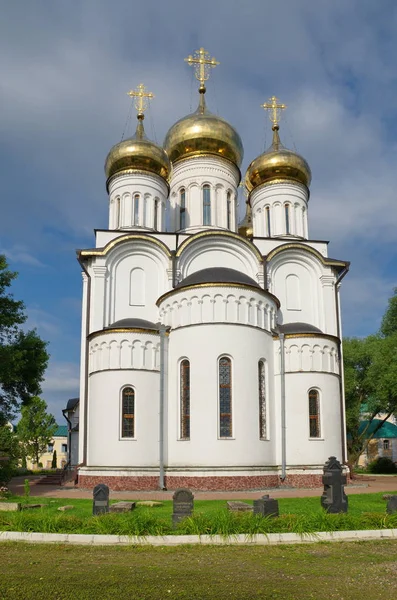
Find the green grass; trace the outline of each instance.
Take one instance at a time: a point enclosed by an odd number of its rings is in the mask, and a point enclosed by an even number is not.
[[[372,600],[397,597],[397,541],[378,542],[342,543],[268,547],[163,547],[91,547],[13,543],[0,543],[0,599],[5,600],[37,600],[43,598],[54,600],[109,600],[127,598],[131,600],[163,600],[167,598],[181,600],[305,600],[309,599]]]
[[[226,508],[226,502],[219,500],[208,501],[202,500],[195,501],[194,515],[182,522],[175,531],[171,526],[172,501],[165,501],[162,506],[150,508],[146,507],[138,507],[130,513],[122,514],[110,514],[92,517],[92,500],[80,500],[40,498],[31,497],[28,502],[45,504],[44,508],[25,510],[18,512],[0,512],[0,531],[18,531],[56,533],[78,533],[128,535],[204,534],[230,536],[241,533],[245,534],[291,532],[302,534],[320,531],[355,530],[397,528],[397,515],[385,515],[386,502],[382,498],[383,493],[353,495],[349,497],[349,510],[348,514],[332,515],[325,513],[321,507],[319,497],[279,499],[280,518],[264,518],[248,513],[230,513]],[[65,504],[73,505],[75,509],[62,513],[56,509]],[[8,500],[25,502],[24,498],[13,497]]]

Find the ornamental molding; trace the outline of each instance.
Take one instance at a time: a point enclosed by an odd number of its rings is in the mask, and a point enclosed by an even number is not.
[[[97,256],[105,256],[115,247],[125,242],[130,241],[142,241],[151,244],[155,245],[159,248],[166,254],[168,258],[171,258],[171,253],[169,249],[165,244],[165,243],[149,235],[143,234],[127,234],[118,237],[110,242],[102,248],[82,250],[79,251],[78,256],[82,258],[86,257]]]
[[[327,339],[334,342],[336,345],[340,344],[340,338],[332,335],[320,333],[289,333],[284,335],[284,339],[305,338],[314,338]],[[280,340],[279,334],[275,333],[274,332],[273,337],[274,340]]]
[[[271,293],[258,287],[247,284],[227,282],[221,282],[217,283],[213,282],[209,283],[207,282],[205,283],[201,283],[193,284],[171,290],[160,296],[156,303],[157,307],[167,299],[167,298],[175,294],[179,293],[183,293],[188,290],[204,288],[214,288],[245,289],[250,290],[267,297],[272,300],[275,304],[278,309],[281,305],[279,299]]]
[[[116,180],[131,178],[131,175],[136,176],[142,177],[148,180],[153,182],[162,184],[165,188],[168,193],[169,189],[169,183],[167,180],[153,172],[146,171],[134,169],[126,169],[112,175],[106,182],[106,189],[108,193],[111,186]]]
[[[183,241],[176,251],[176,257],[180,257],[186,247],[197,240],[210,236],[216,237],[214,236],[229,238],[230,240],[234,240],[238,241],[243,245],[250,249],[255,254],[258,261],[261,265],[263,263],[264,259],[262,255],[253,243],[239,235],[233,232],[229,231],[213,230],[205,231],[195,234]]]
[[[292,250],[299,250],[311,254],[317,258],[324,266],[330,266],[345,267],[350,264],[345,261],[340,261],[324,257],[319,251],[312,247],[308,245],[297,242],[293,243],[289,243],[283,244],[272,250],[266,257],[266,262],[268,263],[278,254],[285,251]]]
[[[156,336],[158,337],[160,335],[158,331],[142,328],[133,328],[110,328],[105,330],[101,330],[90,333],[86,338],[90,341],[102,335],[106,335],[118,333],[129,334],[127,333],[136,334],[142,334]],[[169,335],[169,332],[165,332],[166,335]]]

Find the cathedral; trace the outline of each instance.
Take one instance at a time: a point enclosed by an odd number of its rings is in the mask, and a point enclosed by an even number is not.
[[[171,125],[162,147],[149,140],[144,131],[144,113],[152,96],[142,84],[130,94],[137,110],[136,135],[111,147],[105,166],[109,208],[109,228],[95,231],[95,247],[77,251],[83,277],[80,400],[72,405],[79,410],[78,441],[75,452],[80,486],[88,488],[104,482],[113,490],[149,490],[185,487],[198,490],[264,489],[283,485],[309,487],[321,485],[322,465],[332,455],[344,462],[346,453],[339,289],[349,263],[328,257],[327,242],[309,239],[309,207],[311,172],[305,158],[283,146],[279,132],[280,115],[285,107],[274,95],[263,105],[272,121],[273,140],[267,151],[253,159],[242,179],[243,144],[238,133],[227,121],[209,111],[205,97],[207,78],[217,62],[202,48],[185,60],[192,67],[199,82],[198,109]],[[237,197],[241,179],[246,192],[246,216],[239,224]]]

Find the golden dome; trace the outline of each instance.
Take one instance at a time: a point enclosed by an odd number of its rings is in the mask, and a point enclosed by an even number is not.
[[[195,112],[181,119],[171,127],[166,136],[164,143],[164,147],[171,161],[175,162],[188,157],[209,154],[225,158],[233,162],[239,168],[243,157],[243,148],[240,136],[230,124],[222,118],[211,113],[207,110],[204,97],[205,90],[203,86],[200,90],[200,100],[198,108]]]
[[[239,225],[238,230],[239,235],[248,238],[252,238],[253,236],[252,212],[251,206],[249,202],[247,202],[246,207],[246,212],[245,216],[243,220]]]
[[[164,149],[148,139],[145,134],[143,124],[143,116],[141,113],[138,117],[138,123],[135,135],[132,137],[122,141],[112,147],[106,159],[105,166],[105,171],[108,181],[113,175],[134,170],[141,171],[145,171],[156,174],[167,180],[169,176],[171,168],[170,161]]]
[[[294,181],[301,183],[308,187],[310,186],[311,178],[311,171],[309,166],[305,159],[298,154],[284,147],[281,143],[278,132],[278,125],[273,125],[273,142],[269,149],[252,161],[247,170],[245,182],[248,190],[250,192],[261,184],[269,182],[273,180],[280,179]]]

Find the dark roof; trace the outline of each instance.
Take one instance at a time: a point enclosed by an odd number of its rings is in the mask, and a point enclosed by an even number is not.
[[[73,399],[69,399],[66,407],[66,411],[74,409],[77,404],[78,404],[80,399],[78,398],[71,398]]]
[[[378,431],[372,436],[376,439],[383,438],[397,438],[397,426],[392,423],[388,421],[385,421]],[[375,429],[381,421],[380,419],[373,419],[368,428],[366,432],[366,437],[373,433]],[[359,428],[359,433],[363,432],[368,423],[367,419],[361,422]]]
[[[302,333],[300,334],[309,333],[318,333],[322,334],[322,331],[318,328],[310,324],[301,322],[296,322],[292,323],[289,323],[278,326],[280,331],[285,334],[295,334]]]
[[[104,328],[105,330],[109,329],[124,328],[131,328],[148,329],[158,331],[159,329],[158,325],[152,322],[143,319],[135,318],[126,318],[115,322],[108,326]]]
[[[222,283],[243,284],[255,287],[260,288],[259,284],[253,279],[247,275],[234,269],[218,267],[211,267],[196,272],[188,276],[181,282],[177,285],[175,289],[182,288],[191,285],[203,283],[215,283],[213,284]]]

